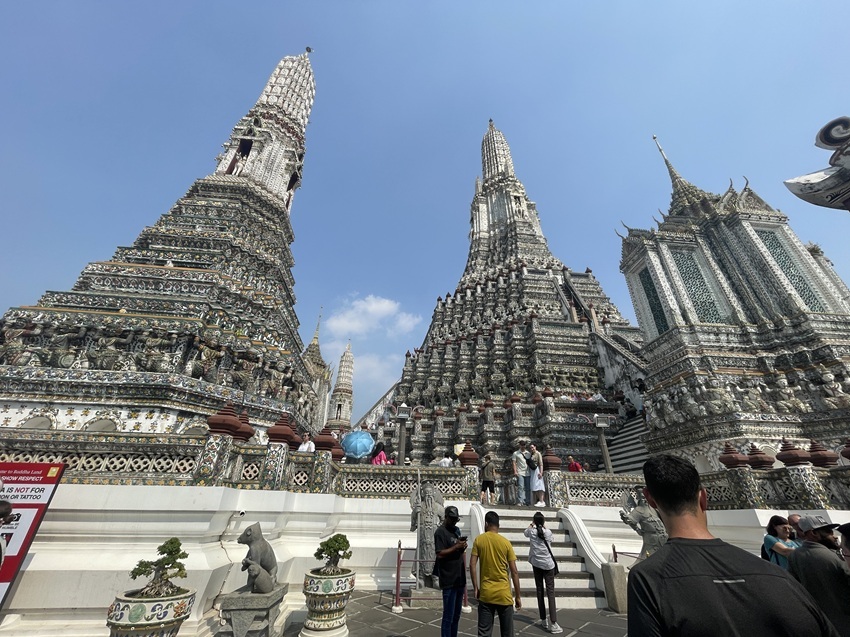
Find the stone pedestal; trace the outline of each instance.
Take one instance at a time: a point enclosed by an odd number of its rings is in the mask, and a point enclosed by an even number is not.
[[[288,589],[288,585],[278,585],[271,593],[251,593],[246,586],[234,592],[220,595],[216,600],[220,607],[225,623],[219,627],[216,633],[216,637],[280,637],[282,631],[275,631],[275,625],[280,612],[280,605]]]
[[[402,589],[402,598],[408,597],[409,608],[443,609],[443,601],[442,590],[433,588],[424,587],[419,589],[413,588]]]

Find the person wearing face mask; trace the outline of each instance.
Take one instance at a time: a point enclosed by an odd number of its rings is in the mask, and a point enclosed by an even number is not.
[[[788,556],[789,571],[805,588],[842,636],[850,637],[850,567],[837,555],[840,545],[833,532],[839,525],[829,523],[822,515],[802,516],[798,525],[803,535],[803,545]]]

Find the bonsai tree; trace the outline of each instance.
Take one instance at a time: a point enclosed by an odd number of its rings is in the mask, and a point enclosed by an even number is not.
[[[322,561],[326,560],[325,566],[318,570],[321,575],[340,575],[344,570],[338,566],[340,559],[347,559],[351,557],[350,543],[344,534],[335,534],[328,539],[320,543],[319,547],[314,555],[316,559]]]
[[[157,548],[157,553],[163,557],[153,561],[145,560],[140,560],[134,569],[130,573],[130,577],[135,580],[139,576],[151,577],[150,583],[133,595],[135,597],[167,597],[184,593],[186,589],[182,589],[171,582],[171,578],[185,578],[187,574],[185,566],[180,560],[187,558],[189,554],[182,549],[181,542],[177,537],[172,537]]]

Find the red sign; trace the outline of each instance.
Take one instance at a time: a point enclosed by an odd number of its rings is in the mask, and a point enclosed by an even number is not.
[[[6,543],[6,552],[0,571],[0,609],[2,607],[9,589],[21,566],[61,478],[65,465],[61,463],[0,463],[0,499],[11,502],[13,519],[9,524],[0,526],[0,531]]]

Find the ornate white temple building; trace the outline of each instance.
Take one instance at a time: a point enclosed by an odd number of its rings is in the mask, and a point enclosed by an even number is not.
[[[256,103],[232,130],[213,174],[196,181],[179,201],[152,226],[144,229],[131,247],[119,247],[110,261],[90,263],[69,292],[46,292],[35,307],[15,307],[3,315],[0,351],[0,380],[4,427],[74,431],[110,431],[167,434],[206,431],[205,419],[229,401],[248,411],[259,440],[264,440],[264,432],[284,411],[302,428],[318,431],[323,427],[328,415],[331,370],[319,351],[318,332],[306,349],[298,333],[290,244],[295,240],[290,220],[295,192],[300,185],[305,151],[305,132],[316,89],[308,53],[281,59]],[[351,398],[344,416],[336,420],[350,419]]]
[[[643,440],[651,452],[672,451],[694,459],[702,471],[717,469],[725,440],[742,449],[754,444],[770,455],[777,454],[784,438],[804,446],[813,438],[831,450],[839,450],[850,433],[850,291],[817,245],[804,246],[788,225],[788,217],[765,203],[747,183],[739,193],[731,185],[723,195],[709,194],[683,179],[662,152],[673,186],[672,200],[665,218],[652,230],[630,230],[624,239],[621,263],[646,343],[640,353],[647,363],[648,434]]]

